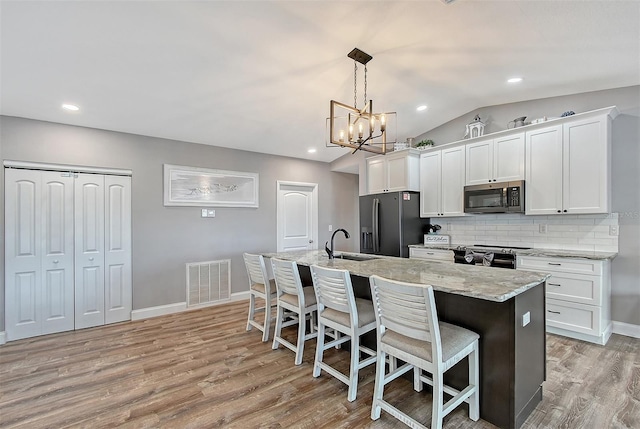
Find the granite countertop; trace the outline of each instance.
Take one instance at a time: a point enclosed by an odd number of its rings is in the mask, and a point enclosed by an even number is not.
[[[372,255],[364,255],[375,259],[359,261],[340,259],[329,260],[324,250],[313,250],[276,253],[264,253],[263,257],[277,257],[283,259],[296,261],[299,265],[308,266],[316,264],[325,267],[349,270],[351,274],[364,277],[368,277],[375,274],[388,279],[419,284],[432,285],[434,290],[497,302],[504,302],[538,285],[549,277],[548,273],[496,269],[492,269],[487,267],[461,264],[447,264],[422,260]],[[357,255],[361,255],[347,252],[336,252],[336,254]]]
[[[514,249],[514,253],[518,256],[552,257],[572,258],[576,258],[596,260],[612,260],[619,254],[615,252],[583,251],[553,249],[535,248],[533,249]],[[440,245],[436,244],[434,245],[414,244],[407,247],[420,248],[425,248],[445,250],[455,250],[460,246],[467,246],[471,247],[474,245],[450,245]]]

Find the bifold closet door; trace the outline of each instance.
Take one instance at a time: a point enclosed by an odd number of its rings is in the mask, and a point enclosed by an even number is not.
[[[104,176],[95,174],[78,174],[75,180],[75,329],[105,325],[105,277],[104,273],[105,259],[104,245],[105,217]]]
[[[105,176],[105,271],[105,324],[130,320],[132,308],[132,276],[131,251],[131,176]]]
[[[74,329],[74,284],[73,265],[74,261],[73,242],[73,177],[68,173],[35,170],[5,169],[5,315],[7,339],[13,340]]]

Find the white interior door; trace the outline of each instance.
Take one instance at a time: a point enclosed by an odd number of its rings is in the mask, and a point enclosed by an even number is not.
[[[42,192],[40,183],[41,177],[40,172],[5,169],[5,311],[7,340],[12,340],[41,335],[42,325],[38,304],[41,296],[41,224],[40,220]]]
[[[5,307],[7,338],[13,340],[74,329],[73,230],[73,177],[68,173],[35,170],[5,169],[5,239],[6,294]]]
[[[318,232],[318,207],[317,184],[278,181],[277,210],[277,251],[309,250],[318,248],[317,240]]]
[[[42,263],[42,303],[41,307],[42,315],[42,334],[46,334],[65,331],[74,330],[74,181],[73,174],[49,171],[42,171]]]
[[[75,183],[75,283],[75,328],[78,329],[101,325],[105,324],[104,244],[105,220],[104,211],[104,176],[95,174],[78,174]]]
[[[112,323],[129,320],[132,308],[132,283],[131,260],[131,199],[130,188],[131,178],[127,176],[105,176],[105,296],[105,323]]]

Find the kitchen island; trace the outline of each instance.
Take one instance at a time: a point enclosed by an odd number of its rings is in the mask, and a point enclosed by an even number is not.
[[[330,261],[323,250],[276,253],[265,253],[264,257],[274,257],[296,261],[303,279],[310,282],[310,266],[314,264],[321,266],[349,270],[356,296],[371,299],[368,277],[375,274],[389,279],[433,286],[440,320],[455,324],[477,332],[480,336],[480,414],[481,418],[501,428],[519,428],[542,398],[542,383],[545,378],[545,282],[549,274],[495,269],[459,264],[451,264],[412,259],[345,253],[337,253],[337,258]],[[460,389],[467,381],[467,361],[463,360],[447,373],[446,382]],[[375,336],[362,340],[375,348]],[[365,260],[340,259],[339,255],[348,258]]]

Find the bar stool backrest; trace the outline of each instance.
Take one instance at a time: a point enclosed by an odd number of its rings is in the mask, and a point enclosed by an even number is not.
[[[296,262],[272,258],[271,260],[278,296],[285,294],[296,295],[300,301],[300,304],[305,307],[303,287],[298,268]]]
[[[243,255],[249,279],[250,288],[257,284],[264,285],[266,296],[271,295],[270,286],[263,256],[255,254],[244,253]]]
[[[327,308],[350,314],[352,326],[357,326],[358,315],[350,275],[348,270],[343,270],[320,267],[312,264],[311,269],[312,278],[317,300],[319,313]]]

